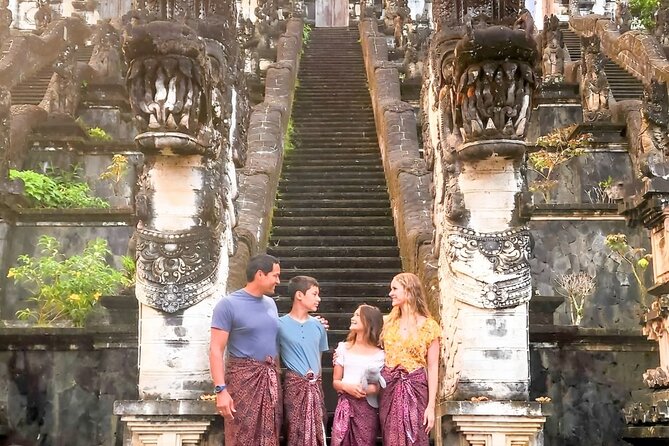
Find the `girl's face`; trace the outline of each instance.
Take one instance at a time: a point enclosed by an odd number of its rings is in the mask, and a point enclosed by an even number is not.
[[[361,317],[360,312],[360,308],[358,308],[354,313],[351,319],[350,327],[350,330],[358,333],[362,333],[363,332],[365,328],[364,323]]]
[[[396,279],[391,282],[389,295],[391,299],[393,307],[401,306],[408,301],[409,297],[405,289]]]

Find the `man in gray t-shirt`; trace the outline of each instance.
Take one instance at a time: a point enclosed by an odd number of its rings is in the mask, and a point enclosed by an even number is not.
[[[278,446],[281,412],[278,397],[278,366],[275,361],[277,353],[278,314],[276,304],[267,294],[272,294],[279,283],[280,267],[277,258],[264,254],[251,258],[247,267],[247,286],[223,298],[215,307],[212,319],[210,349],[210,368],[215,387],[217,411],[225,418],[225,446],[259,444]],[[226,346],[228,353],[224,361]]]

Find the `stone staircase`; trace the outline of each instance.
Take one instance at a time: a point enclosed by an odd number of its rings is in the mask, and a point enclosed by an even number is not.
[[[310,275],[319,280],[322,300],[318,312],[330,321],[329,342],[332,351],[347,334],[351,316],[359,304],[366,303],[378,306],[386,314],[391,307],[387,296],[391,279],[401,268],[391,209],[376,134],[373,114],[357,31],[343,28],[314,28],[300,64],[299,83],[293,108],[294,148],[286,153],[272,222],[273,227],[267,252],[280,258],[282,270],[282,284],[277,288],[279,313],[289,312],[291,304],[286,288],[288,280],[297,275]],[[336,405],[336,395],[332,389],[332,371],[331,352],[323,357],[323,382],[330,419]]]
[[[607,58],[604,68],[614,98],[618,101],[630,99],[641,99],[643,94],[643,85],[641,81],[637,79],[616,63]],[[573,62],[579,60],[581,56],[580,51],[580,36],[568,28],[562,28],[564,43]]]
[[[14,87],[11,91],[12,105],[28,104],[29,105],[39,105],[44,97],[47,88],[53,75],[54,71],[52,64],[49,64],[33,75],[29,77]],[[80,62],[88,62],[93,52],[93,46],[84,46],[77,51],[77,60]]]

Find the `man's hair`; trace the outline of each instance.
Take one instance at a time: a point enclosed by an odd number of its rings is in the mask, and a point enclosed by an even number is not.
[[[288,288],[288,293],[291,297],[292,300],[294,300],[295,296],[298,291],[305,293],[313,286],[320,287],[316,279],[312,277],[308,276],[295,276],[289,281]]]
[[[279,260],[275,257],[267,254],[260,254],[251,258],[247,264],[246,273],[247,282],[252,282],[254,279],[257,272],[261,271],[265,274],[270,273],[273,269],[274,264],[280,264]]]

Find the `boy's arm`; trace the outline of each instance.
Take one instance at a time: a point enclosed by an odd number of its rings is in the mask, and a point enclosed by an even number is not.
[[[212,328],[210,342],[210,369],[214,385],[217,386],[225,386],[225,373],[224,352],[226,348],[229,336],[229,332],[216,328]],[[234,419],[233,413],[236,412],[232,398],[226,389],[216,394],[216,406],[220,415],[226,418]]]

